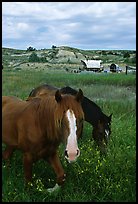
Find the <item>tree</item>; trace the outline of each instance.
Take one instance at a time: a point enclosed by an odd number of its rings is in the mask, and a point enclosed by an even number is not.
[[[129,58],[130,56],[129,52],[125,52],[124,54],[124,58]]]
[[[30,46],[30,47],[27,48],[27,51],[35,51],[36,49]]]
[[[30,55],[29,60],[29,62],[39,62],[40,61],[39,58],[35,52],[34,52]]]
[[[52,49],[56,48],[56,46],[54,45],[52,45]]]

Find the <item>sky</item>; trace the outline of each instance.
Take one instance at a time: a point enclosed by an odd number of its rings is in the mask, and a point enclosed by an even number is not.
[[[2,47],[12,48],[17,49],[25,50],[30,46],[37,49],[50,49],[54,45],[58,47],[61,46],[67,46],[80,49],[87,50],[136,50],[136,2],[2,2]]]

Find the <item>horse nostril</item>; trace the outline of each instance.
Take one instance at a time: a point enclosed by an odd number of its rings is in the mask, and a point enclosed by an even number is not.
[[[68,154],[66,149],[65,151],[65,155],[68,159]]]
[[[80,150],[78,148],[77,150],[77,156],[81,155],[80,154]]]

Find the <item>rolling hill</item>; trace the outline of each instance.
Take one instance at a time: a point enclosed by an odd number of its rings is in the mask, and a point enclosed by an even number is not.
[[[136,66],[136,51],[120,50],[83,50],[66,46],[56,47],[49,49],[44,49],[38,50],[34,49],[21,50],[9,48],[2,48],[2,63],[4,68],[9,69],[32,69],[32,68],[36,70],[43,69],[62,69],[67,71],[68,70],[78,69],[82,70],[83,68],[83,64],[82,66],[81,60],[91,60],[93,59],[98,60],[102,60],[103,66],[105,67],[109,67],[111,63],[115,63],[122,67],[125,67],[127,63],[127,65]]]

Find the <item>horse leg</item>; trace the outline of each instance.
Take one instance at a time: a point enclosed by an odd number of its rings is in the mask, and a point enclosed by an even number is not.
[[[60,186],[63,185],[63,184],[65,180],[66,175],[65,174],[58,155],[56,152],[53,156],[49,157],[48,161],[49,161],[55,172],[57,176],[57,181],[56,185],[52,188],[46,189],[49,191],[47,192],[52,192],[58,189],[59,189]]]
[[[30,153],[24,153],[23,158],[24,173],[25,177],[26,183],[31,182],[32,178],[32,168],[33,162],[32,157]]]
[[[7,161],[7,165],[9,168],[10,164],[10,157],[11,157],[14,150],[14,147],[12,146],[7,146],[5,150],[4,150],[2,155],[3,159]]]
[[[7,146],[5,150],[3,152],[3,156],[2,154],[3,158],[3,159],[7,160],[10,159],[11,156],[14,150],[14,147],[12,146]]]

